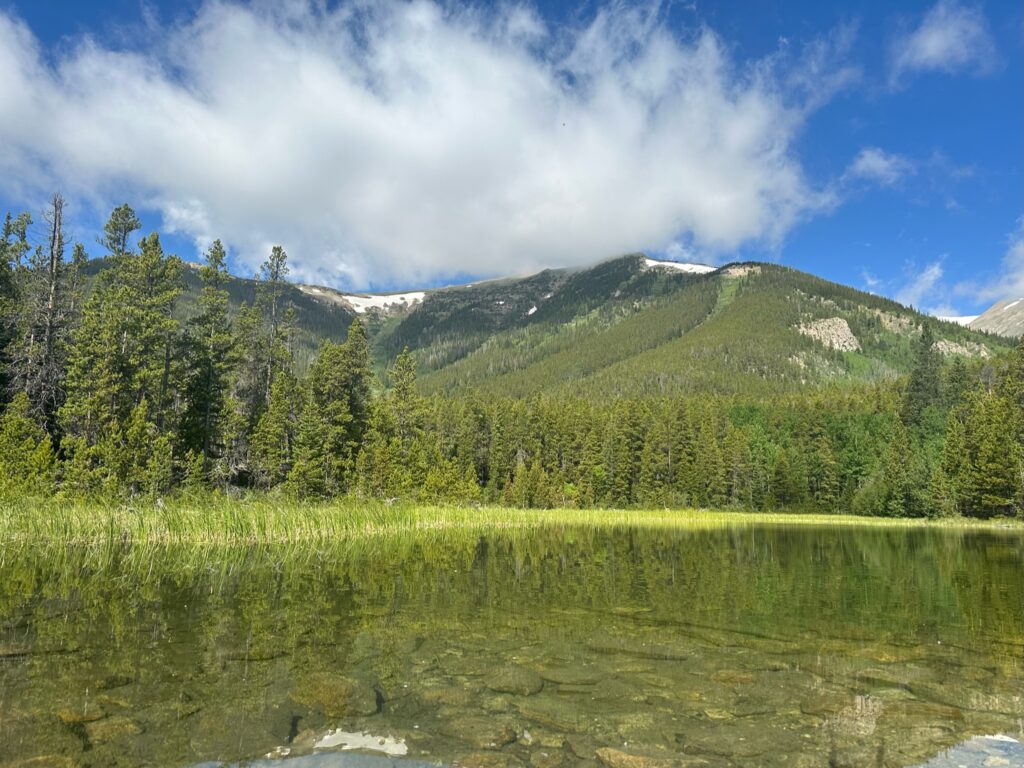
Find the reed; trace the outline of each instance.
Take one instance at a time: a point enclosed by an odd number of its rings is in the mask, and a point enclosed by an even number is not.
[[[846,515],[759,513],[697,509],[649,510],[589,509],[532,510],[498,507],[423,506],[347,500],[324,503],[297,502],[283,497],[261,496],[237,499],[220,494],[202,498],[181,498],[165,501],[132,503],[99,501],[16,499],[0,500],[0,545],[56,543],[93,546],[111,543],[177,545],[321,544],[361,538],[430,531],[523,530],[544,526],[581,527],[636,527],[698,530],[753,525],[832,526],[865,526],[895,528],[940,527],[983,529],[1024,529],[1020,521],[1003,520],[869,518]]]

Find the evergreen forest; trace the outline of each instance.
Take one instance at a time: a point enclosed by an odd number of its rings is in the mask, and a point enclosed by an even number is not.
[[[269,494],[293,500],[356,499],[392,502],[525,507],[635,508],[692,507],[843,513],[893,517],[1020,516],[1024,513],[1024,344],[992,337],[992,356],[943,355],[940,336],[962,332],[914,312],[902,345],[888,345],[891,366],[833,352],[819,355],[829,377],[784,378],[775,368],[800,371],[813,342],[797,334],[756,337],[759,307],[788,308],[771,277],[752,287],[695,280],[666,288],[675,277],[632,280],[633,296],[615,288],[617,305],[577,289],[571,314],[562,304],[521,313],[546,320],[546,334],[478,317],[473,332],[435,320],[427,303],[406,321],[338,312],[317,334],[303,318],[318,310],[289,281],[288,254],[279,246],[269,252],[251,292],[239,298],[223,245],[215,240],[197,271],[163,250],[158,234],[141,235],[139,218],[127,204],[114,209],[101,234],[103,268],[98,270],[81,243],[65,243],[62,197],[56,194],[38,223],[25,213],[5,216],[0,244],[0,494],[9,499],[157,500],[181,494]],[[702,321],[722,314],[726,302],[745,325],[731,334]],[[535,290],[551,296],[554,274],[540,274]],[[196,281],[195,297],[183,312],[187,281]],[[835,289],[836,301],[854,302],[853,289]],[[638,350],[644,365],[621,357],[625,350]]]

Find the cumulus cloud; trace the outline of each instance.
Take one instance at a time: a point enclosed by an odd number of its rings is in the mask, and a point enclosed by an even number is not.
[[[353,2],[333,8],[305,2],[248,6],[208,0],[191,20],[153,36],[144,50],[118,50],[83,37],[45,54],[24,24],[0,12],[0,185],[12,198],[55,187],[101,206],[125,200],[161,212],[166,226],[202,244],[216,235],[232,246],[242,269],[253,269],[275,242],[286,246],[299,278],[352,287],[412,284],[457,273],[502,274],[557,264],[578,264],[616,253],[681,244],[709,259],[753,242],[776,246],[796,222],[833,201],[807,181],[792,144],[819,97],[790,85],[800,60],[736,63],[714,31],[700,28],[684,39],[667,29],[654,9],[607,8],[573,31],[555,31],[525,6],[505,5],[496,11],[465,10],[424,0],[401,3]],[[819,46],[811,63],[824,76],[827,57]],[[827,87],[834,90],[850,75],[839,72]]]
[[[918,26],[905,35],[896,39],[891,48],[890,83],[896,85],[913,72],[936,71],[951,73],[965,71],[984,73],[992,68],[995,58],[995,46],[985,17],[980,9],[959,4],[953,0],[941,0],[925,14]]]
[[[906,176],[915,172],[915,166],[911,161],[900,155],[888,153],[877,147],[868,147],[862,149],[851,163],[846,173],[847,178],[859,178],[885,186],[893,186]]]

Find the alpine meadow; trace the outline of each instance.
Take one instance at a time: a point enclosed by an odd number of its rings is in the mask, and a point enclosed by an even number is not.
[[[1024,8],[1018,0],[899,0],[895,3],[446,0],[6,0],[0,21],[0,768],[1024,768],[1024,79]]]

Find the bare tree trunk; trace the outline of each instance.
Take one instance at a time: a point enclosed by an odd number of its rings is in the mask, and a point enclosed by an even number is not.
[[[63,264],[64,242],[62,223],[64,200],[57,192],[52,199],[49,221],[51,228],[49,243],[49,257],[47,263],[47,294],[43,322],[43,333],[41,362],[42,402],[47,413],[54,415],[59,403],[58,390],[61,371],[55,350],[59,319],[59,301],[60,279]]]

